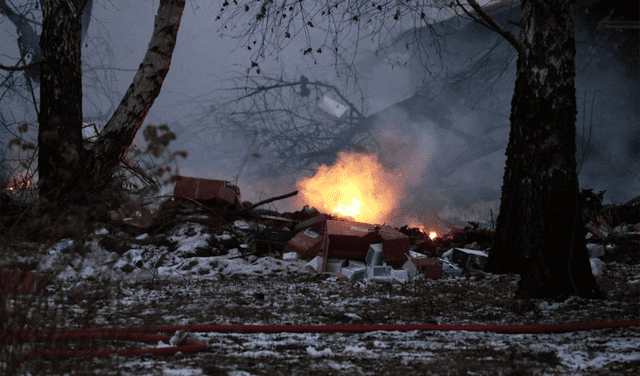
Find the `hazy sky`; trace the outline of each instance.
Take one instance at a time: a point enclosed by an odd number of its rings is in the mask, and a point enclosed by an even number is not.
[[[221,24],[214,22],[219,10],[218,1],[187,1],[171,66],[161,91],[144,124],[168,123],[179,136],[174,148],[187,150],[190,155],[181,165],[182,174],[231,180],[238,172],[239,166],[221,168],[221,163],[212,157],[216,139],[208,132],[212,120],[206,120],[194,125],[193,121],[207,106],[207,98],[216,98],[216,90],[223,86],[221,80],[246,71],[251,57],[248,51],[229,38],[221,38],[218,30]],[[586,64],[587,77],[577,79],[578,127],[581,133],[583,123],[592,127],[590,153],[581,173],[581,184],[586,188],[607,189],[611,200],[618,202],[628,200],[640,192],[638,153],[640,138],[638,123],[637,83],[630,83],[621,74],[622,68],[604,55],[599,61]],[[471,202],[495,199],[499,194],[504,166],[504,150],[494,152],[436,182],[433,167],[450,163],[464,142],[428,118],[422,122],[400,121],[405,115],[397,109],[388,109],[386,127],[376,129],[378,136],[396,149],[403,145],[395,163],[396,174],[413,169],[415,173],[406,173],[408,185],[413,190],[406,196],[425,207],[468,206]],[[111,74],[114,80],[96,90],[110,92],[116,106],[126,90],[145,53],[151,34],[158,1],[96,0],[85,56],[93,65],[99,62],[116,70],[101,70],[98,75]],[[364,44],[362,58],[358,65],[366,95],[365,115],[373,114],[411,97],[422,86],[422,77],[416,77],[416,65],[392,66],[391,61],[365,53],[374,46]],[[449,112],[448,118],[455,127],[469,133],[482,132],[487,121],[500,123],[492,137],[506,144],[509,102],[515,77],[507,76],[501,82],[493,101],[486,97],[475,109],[471,92],[478,89],[461,88],[456,93],[449,87],[442,88],[451,99],[444,104]],[[317,64],[301,55],[302,43],[295,41],[280,53],[279,61],[268,59],[260,63],[263,73],[276,74],[282,70],[292,78],[302,73],[313,79],[320,78],[343,87],[343,78],[336,75],[331,54],[317,55]],[[287,176],[276,177],[271,181],[257,181],[246,175],[239,182],[244,197],[250,200],[285,193],[295,187]],[[15,41],[15,27],[4,18],[0,18],[0,63],[9,65],[18,54]],[[97,114],[95,103],[106,112],[110,104],[93,89],[85,87],[86,100],[84,105],[85,117]],[[27,103],[27,111],[31,111],[27,100],[10,103],[12,113],[19,114],[18,103]],[[85,72],[85,86],[91,82],[91,72]],[[443,186],[461,188],[454,192],[443,191]],[[628,107],[628,111],[620,111],[621,102]],[[437,89],[441,83],[436,82],[428,88]],[[7,102],[0,109],[7,114]],[[246,144],[239,143],[238,148],[246,148]],[[391,152],[381,158],[391,158]]]

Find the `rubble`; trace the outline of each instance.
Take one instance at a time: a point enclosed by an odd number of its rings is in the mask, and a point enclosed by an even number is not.
[[[589,253],[589,257],[591,258],[603,256],[605,252],[605,246],[600,244],[590,243],[587,244],[587,249]]]
[[[464,269],[478,269],[482,270],[486,264],[488,258],[488,254],[484,252],[471,249],[453,248],[453,251],[451,255],[451,260],[458,265]]]
[[[352,280],[362,281],[366,279],[367,273],[367,269],[364,263],[359,262],[355,261],[350,261],[348,265],[343,267],[339,272],[349,279]]]
[[[188,177],[176,175],[176,183],[174,191],[174,197],[178,197],[185,198],[201,202],[209,202],[213,201],[217,203],[226,203],[237,209],[242,208],[242,202],[239,188],[227,181]]]
[[[427,278],[434,279],[438,279],[442,278],[443,267],[442,263],[434,259],[425,257],[423,258],[413,259],[412,262],[419,273],[423,274]]]
[[[193,212],[188,218],[204,225],[204,242],[196,247],[188,247],[193,251],[185,252],[181,243],[174,252],[178,257],[219,256],[234,258],[245,258],[251,255],[271,255],[290,263],[298,263],[306,269],[320,274],[336,276],[336,280],[350,280],[383,283],[406,283],[419,278],[438,279],[449,276],[461,276],[466,269],[483,270],[488,258],[487,250],[490,246],[493,230],[478,227],[475,223],[470,223],[474,227],[458,228],[435,239],[431,239],[419,229],[406,226],[399,229],[384,225],[378,225],[335,218],[308,207],[294,213],[281,213],[254,208],[265,202],[291,197],[295,192],[265,200],[258,204],[240,203],[240,189],[227,181],[177,176],[173,197],[186,200],[175,200],[174,206],[184,206]],[[594,274],[602,273],[602,258],[615,251],[617,246],[612,244],[612,233],[619,239],[631,239],[631,247],[638,242],[633,237],[629,238],[629,230],[636,230],[638,225],[618,224],[614,226],[600,215],[598,221],[606,225],[606,241],[592,240],[587,246]],[[141,206],[124,204],[118,211],[120,219],[127,223],[127,215],[131,218],[139,217]],[[121,253],[126,253],[132,258],[127,262],[138,268],[147,261],[123,249]],[[61,249],[51,249],[55,253],[66,251]],[[195,210],[202,218],[196,220]],[[227,209],[218,210],[219,206]]]

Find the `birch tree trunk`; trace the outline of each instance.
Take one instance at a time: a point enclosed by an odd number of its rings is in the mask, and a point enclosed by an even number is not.
[[[161,0],[156,18],[152,37],[145,56],[128,90],[115,112],[102,131],[98,140],[91,152],[91,158],[86,165],[85,176],[92,179],[91,186],[95,189],[103,186],[112,174],[115,168],[126,153],[160,91],[164,80],[169,69],[177,38],[177,34],[185,4],[185,0]]]
[[[82,96],[81,57],[82,17],[85,0],[43,0],[43,29],[41,41],[44,62],[42,66],[40,125],[38,140],[39,144],[39,188],[41,198],[51,207],[88,203],[88,197],[99,192],[107,184],[115,168],[127,151],[159,92],[169,69],[184,6],[186,0],[161,0],[156,18],[153,32],[146,55],[122,101],[90,150],[84,148],[82,140]]]
[[[591,271],[585,241],[585,233],[581,212],[575,155],[576,116],[575,77],[575,48],[574,29],[571,10],[572,1],[522,0],[521,41],[524,50],[517,63],[517,75],[510,119],[511,125],[501,203],[494,240],[486,270],[502,273],[521,273],[516,296],[539,298],[562,298],[573,295],[594,297],[600,294]]]

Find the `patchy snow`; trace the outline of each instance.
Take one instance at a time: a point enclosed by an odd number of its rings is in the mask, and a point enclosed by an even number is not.
[[[52,311],[56,316],[44,321],[44,325],[70,328],[89,327],[143,327],[147,326],[231,324],[288,325],[361,324],[515,324],[637,320],[640,314],[640,266],[604,261],[599,282],[606,287],[607,299],[600,301],[572,298],[559,302],[537,301],[525,302],[512,299],[519,277],[465,271],[439,280],[421,279],[402,285],[377,284],[326,278],[308,269],[304,260],[285,261],[272,257],[259,257],[238,246],[246,243],[245,234],[222,229],[214,232],[199,223],[185,221],[166,234],[144,233],[131,237],[111,229],[100,229],[80,246],[64,240],[42,250],[36,270],[56,275],[56,280],[46,289],[47,299],[29,306],[29,296],[17,296],[9,302],[16,310],[24,303],[27,320]],[[83,363],[73,359],[68,361],[84,374],[104,373],[188,375],[221,374],[235,375],[320,373],[339,374],[376,374],[387,373],[422,374],[426,368],[436,375],[453,370],[481,374],[524,372],[549,374],[617,374],[640,364],[640,327],[630,327],[550,334],[506,334],[460,331],[432,331],[345,333],[217,333],[179,331],[171,334],[171,340],[146,345],[153,347],[169,347],[193,339],[204,342],[208,348],[201,353],[168,357],[119,357]],[[28,255],[11,261],[29,263]],[[608,246],[604,253],[616,251]]]

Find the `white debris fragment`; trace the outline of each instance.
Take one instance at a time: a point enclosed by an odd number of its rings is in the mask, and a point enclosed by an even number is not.
[[[440,259],[438,260],[442,262],[442,267],[443,271],[451,275],[458,276],[462,274],[462,268],[451,262],[447,259]]]
[[[371,244],[366,256],[365,262],[368,267],[375,266],[381,266],[383,262],[383,243],[378,243],[376,244]]]
[[[288,253],[284,253],[282,257],[283,261],[291,262],[299,260],[299,254],[296,252],[286,252]]]
[[[109,231],[105,228],[103,226],[103,228],[95,230],[94,233],[96,235],[104,235],[109,233]]]
[[[391,275],[394,280],[400,283],[405,283],[409,282],[410,278],[408,270],[402,269],[398,270],[392,269],[391,271]]]
[[[393,281],[392,268],[388,266],[371,266],[368,270],[368,274],[367,276],[369,280],[380,283],[392,283]]]
[[[597,258],[592,258],[590,259],[592,274],[596,277],[601,277],[603,272],[604,267],[604,263],[600,260]]]
[[[363,263],[354,261],[349,261],[349,265],[342,268],[340,271],[343,275],[350,279],[354,279],[360,281],[364,280],[366,277],[367,269]]]
[[[415,265],[411,260],[407,260],[402,266],[402,269],[406,270],[410,279],[417,275],[418,273],[417,269]]]
[[[329,272],[340,272],[342,268],[346,265],[346,260],[344,259],[329,259],[327,260],[326,271]]]
[[[317,256],[305,265],[307,269],[315,271],[319,273],[323,271],[323,261],[322,257],[318,256]]]

